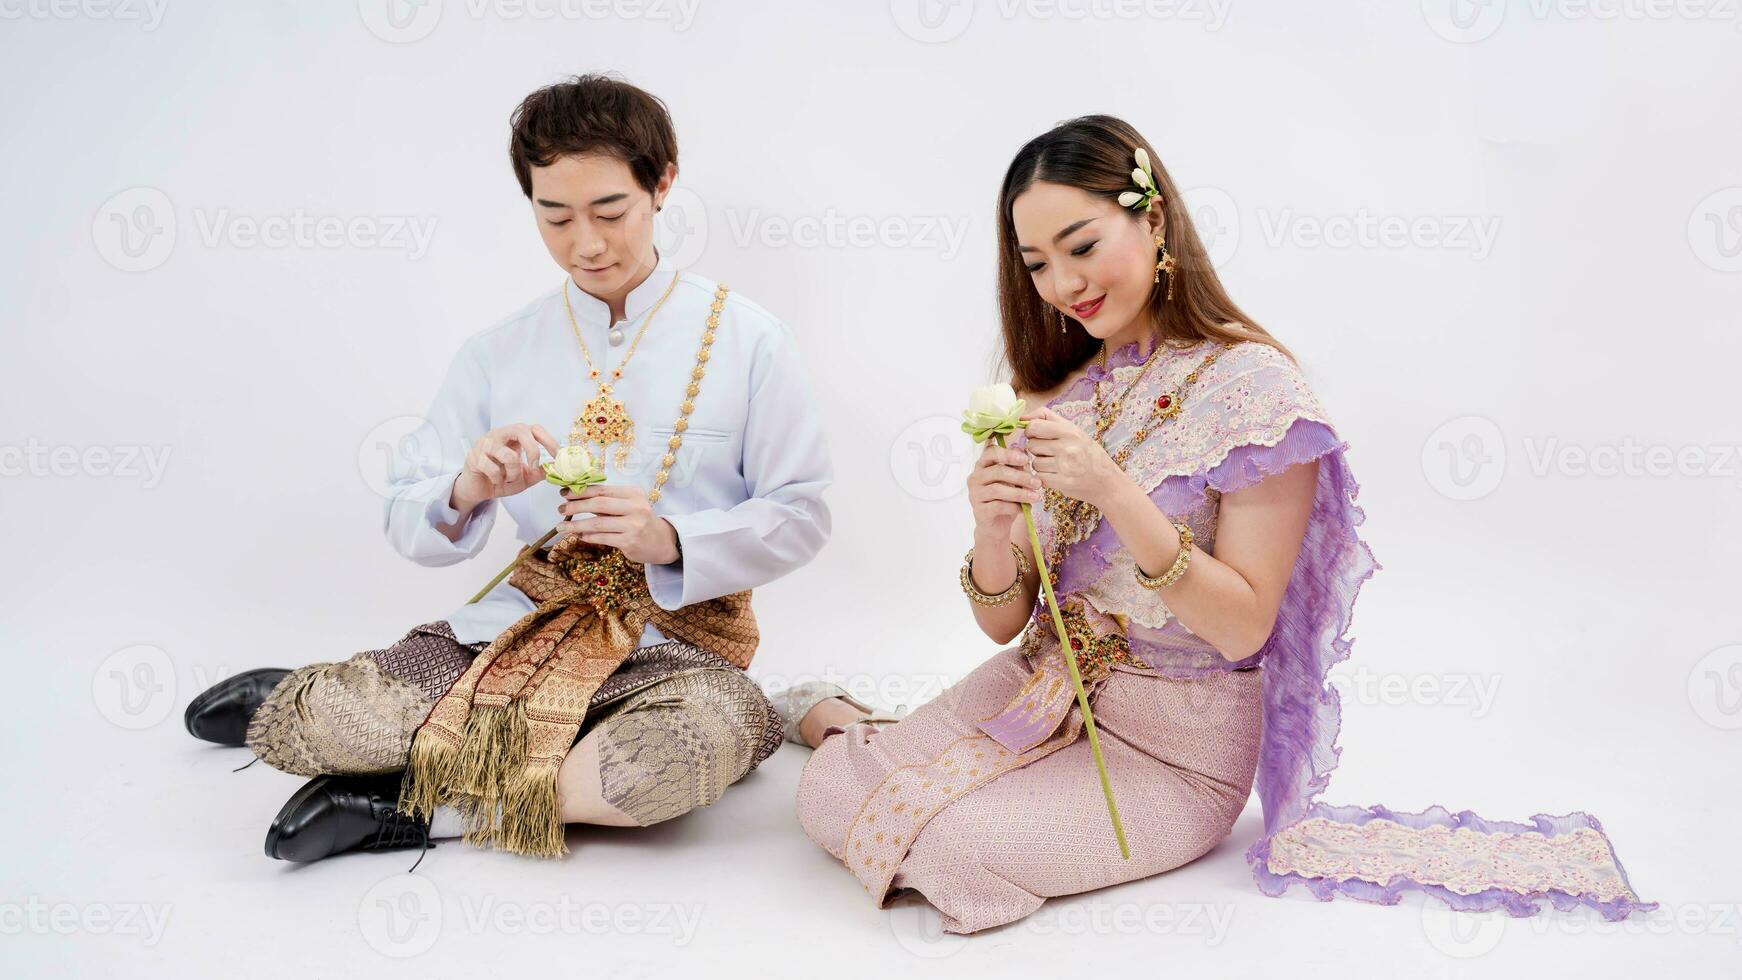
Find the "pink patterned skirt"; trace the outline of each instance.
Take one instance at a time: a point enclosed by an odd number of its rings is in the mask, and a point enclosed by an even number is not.
[[[1058,734],[1025,753],[1014,754],[981,732],[976,723],[999,712],[1034,673],[1017,647],[1002,651],[900,723],[880,728],[859,724],[825,740],[803,770],[798,792],[799,819],[808,836],[846,864],[881,906],[911,888],[940,910],[948,932],[969,933],[1022,919],[1050,897],[1084,892],[1163,872],[1195,860],[1227,837],[1252,792],[1263,722],[1261,668],[1180,679],[1119,668],[1091,695],[1100,740],[1131,852],[1130,860],[1121,859],[1078,710],[1074,706]]]

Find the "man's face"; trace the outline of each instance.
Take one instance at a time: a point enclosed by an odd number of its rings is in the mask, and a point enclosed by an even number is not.
[[[614,156],[593,153],[561,157],[548,166],[530,168],[533,213],[541,236],[553,259],[588,293],[603,298],[617,297],[647,276],[654,265],[653,218],[675,176],[675,167],[669,167],[651,195],[635,181],[626,162]]]

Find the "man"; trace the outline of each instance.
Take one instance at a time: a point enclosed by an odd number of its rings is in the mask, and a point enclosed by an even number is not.
[[[501,510],[513,517],[520,540],[550,545],[525,552],[513,575],[446,619],[415,626],[390,647],[294,670],[252,670],[217,684],[188,705],[187,729],[198,738],[248,747],[274,767],[314,777],[279,811],[266,837],[270,857],[307,862],[342,852],[418,845],[431,837],[459,836],[526,853],[562,853],[562,823],[646,826],[708,804],[780,745],[783,722],[743,670],[757,641],[748,592],[810,561],[828,537],[830,520],[821,496],[833,474],[790,330],[760,306],[661,257],[653,243],[654,219],[677,175],[677,148],[670,118],[657,98],[620,80],[588,74],[532,92],[512,115],[511,162],[542,238],[564,275],[560,286],[463,344],[416,443],[441,448],[393,481],[385,531],[397,551],[422,565],[448,565],[479,554]],[[604,467],[607,481],[577,492],[547,483],[542,456],[569,458],[556,433]]]

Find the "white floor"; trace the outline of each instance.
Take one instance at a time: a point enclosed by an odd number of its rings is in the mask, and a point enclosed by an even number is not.
[[[1450,914],[1414,895],[1391,909],[1342,900],[1324,904],[1299,891],[1277,900],[1255,891],[1241,856],[1261,820],[1255,797],[1231,838],[1201,860],[1164,876],[1054,902],[1026,921],[969,938],[942,934],[929,907],[910,901],[878,911],[853,878],[801,835],[790,805],[805,753],[789,745],[712,808],[650,830],[571,829],[568,859],[544,863],[448,844],[431,852],[412,876],[413,853],[353,855],[301,867],[268,860],[261,850],[266,822],[301,780],[260,765],[232,774],[249,754],[197,743],[182,732],[175,714],[144,732],[105,731],[106,748],[22,785],[7,816],[5,975],[276,977],[499,976],[555,967],[565,976],[636,978],[706,971],[709,976],[979,976],[1020,968],[1022,975],[1243,976],[1292,963],[1301,975],[1522,976],[1737,976],[1742,963],[1735,878],[1720,881],[1723,863],[1735,867],[1735,822],[1662,808],[1663,787],[1697,774],[1698,761],[1647,760],[1648,750],[1620,740],[1610,754],[1638,791],[1617,794],[1592,781],[1582,793],[1607,824],[1641,892],[1666,904],[1657,916],[1616,926],[1589,914],[1548,913],[1535,919]],[[1368,740],[1345,771],[1396,783],[1410,746]],[[1539,762],[1561,754],[1581,769],[1572,741],[1548,739],[1531,749]],[[1565,794],[1543,782],[1518,794],[1548,802]],[[1332,792],[1336,803],[1366,798]]]

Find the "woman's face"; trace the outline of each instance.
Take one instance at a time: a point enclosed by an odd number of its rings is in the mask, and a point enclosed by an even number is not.
[[[672,184],[676,168],[669,167],[651,195],[635,181],[625,161],[605,153],[563,156],[546,167],[530,167],[533,212],[542,238],[553,259],[571,275],[578,286],[591,295],[603,298],[616,297],[646,277],[656,262],[653,244],[654,213]]]
[[[1147,308],[1153,293],[1157,249],[1153,237],[1161,233],[1162,221],[1159,203],[1146,215],[1136,215],[1129,209],[1075,187],[1037,181],[1013,200],[1012,218],[1021,257],[1042,300],[1068,316],[1077,319],[1095,338],[1125,342],[1135,339],[1135,332],[1149,329]]]

